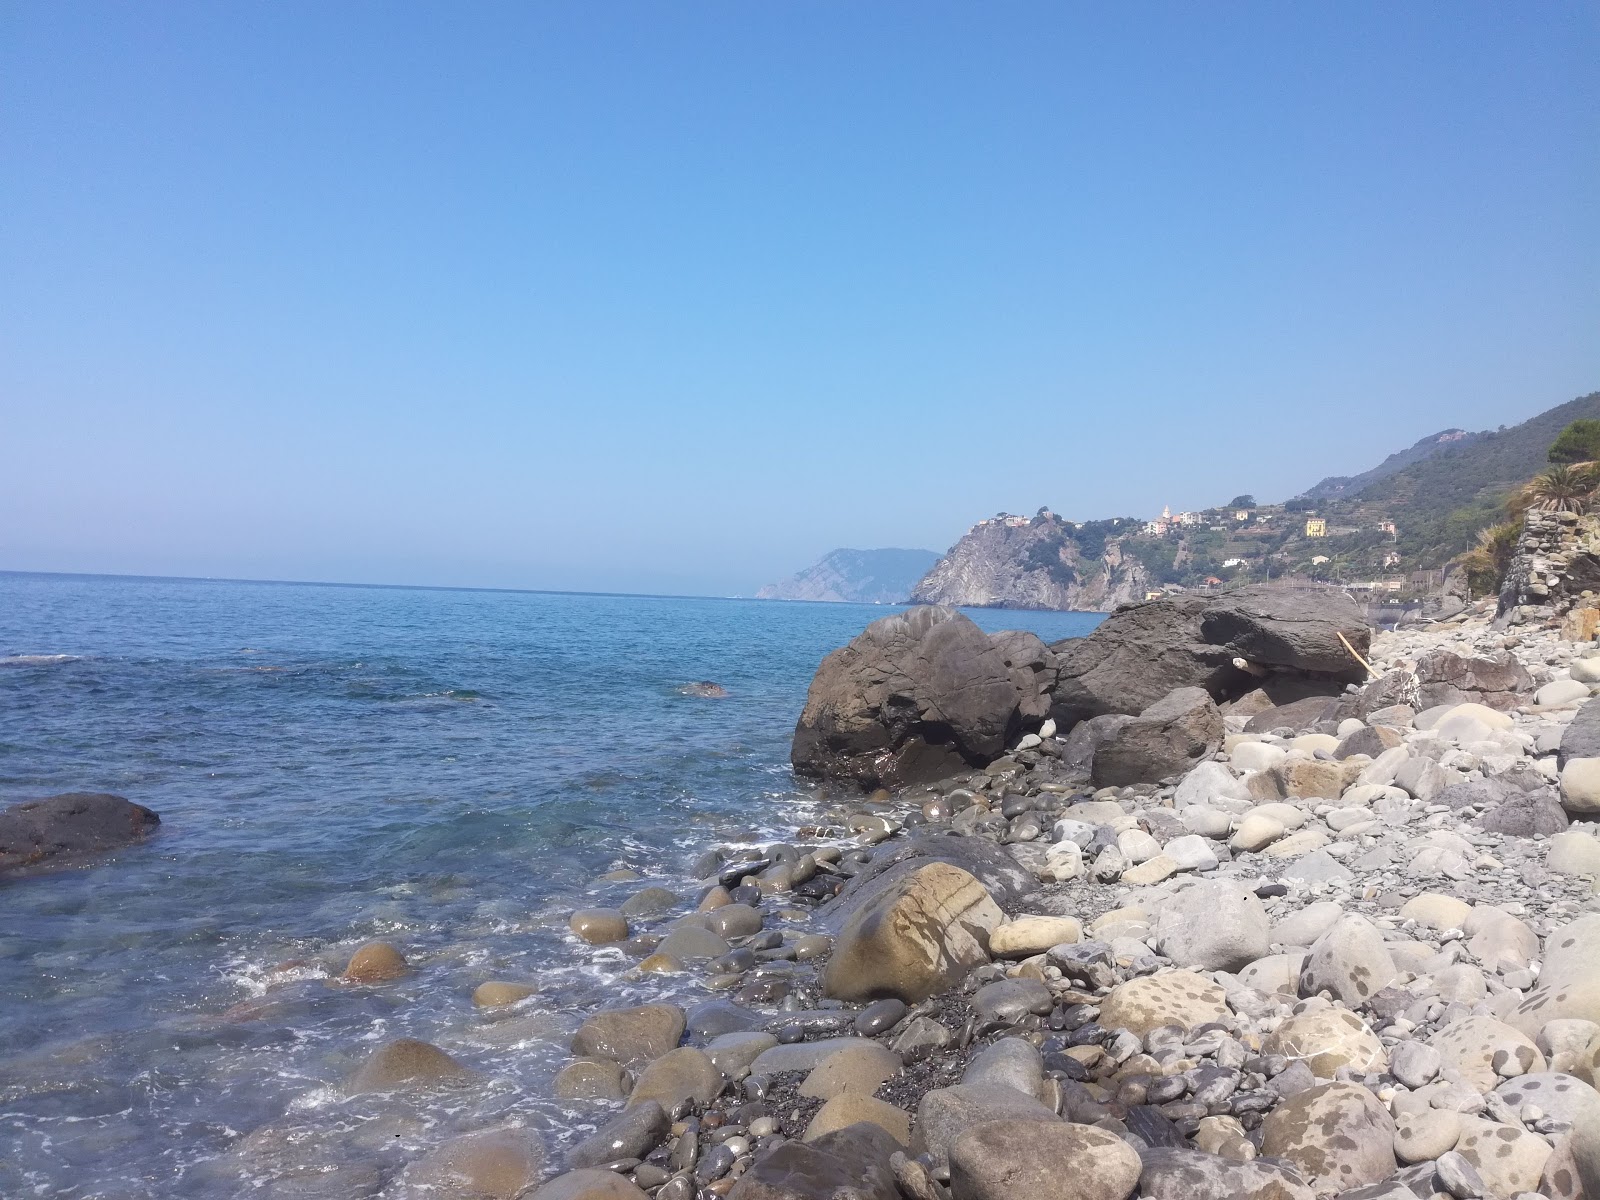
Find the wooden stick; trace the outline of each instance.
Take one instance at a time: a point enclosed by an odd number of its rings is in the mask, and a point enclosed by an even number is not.
[[[1346,649],[1366,670],[1369,675],[1376,676],[1376,672],[1369,662],[1360,655],[1341,631],[1336,631],[1337,636]]]

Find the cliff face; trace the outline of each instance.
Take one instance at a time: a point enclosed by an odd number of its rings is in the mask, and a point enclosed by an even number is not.
[[[916,583],[939,558],[935,551],[891,548],[871,550],[836,549],[816,564],[779,583],[768,585],[758,590],[756,598],[865,603],[904,603]]]
[[[1116,541],[1106,539],[1102,530],[1089,532],[1046,511],[1031,519],[1001,516],[975,525],[920,581],[910,595],[914,602],[950,605],[1058,610],[1108,611],[1121,604],[1144,598],[1149,578],[1143,564],[1124,554]],[[1099,557],[1085,553],[1086,543]]]

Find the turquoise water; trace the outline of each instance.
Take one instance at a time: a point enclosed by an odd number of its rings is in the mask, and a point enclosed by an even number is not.
[[[403,1161],[449,1133],[511,1119],[558,1131],[584,1117],[546,1097],[563,1031],[587,1008],[655,997],[662,985],[629,983],[620,951],[582,947],[565,931],[565,914],[579,904],[614,903],[644,884],[597,883],[599,874],[623,867],[687,894],[686,867],[700,848],[792,826],[814,802],[787,769],[788,738],[817,661],[889,608],[805,603],[0,574],[0,804],[68,790],[111,790],[159,811],[160,836],[107,862],[0,887],[0,1196],[316,1196],[316,1163],[339,1167],[339,1195],[372,1195]],[[485,1073],[490,1084],[452,1105],[339,1097],[336,1084],[377,1040],[423,1036]],[[380,990],[333,987],[326,978],[359,942],[376,936],[401,944],[417,969],[403,982]],[[487,978],[534,978],[545,990],[537,1011],[501,1021],[471,1009],[471,988]],[[1087,633],[1098,615],[973,611],[985,629],[1031,628],[1048,640]],[[677,689],[702,678],[727,687],[726,700],[690,698]]]

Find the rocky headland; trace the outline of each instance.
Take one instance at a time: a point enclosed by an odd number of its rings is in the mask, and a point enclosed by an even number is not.
[[[1030,519],[1002,514],[975,524],[916,584],[910,593],[911,602],[966,607],[1004,607],[1022,609],[1109,611],[1123,604],[1143,599],[1152,581],[1141,561],[1124,551],[1116,533],[1130,533],[1140,525],[1129,519],[1076,524],[1044,509]]]

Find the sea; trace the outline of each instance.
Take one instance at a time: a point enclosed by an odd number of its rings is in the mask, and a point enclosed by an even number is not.
[[[405,1163],[454,1133],[506,1124],[530,1125],[558,1144],[611,1114],[553,1100],[549,1086],[572,1028],[593,1009],[660,998],[706,999],[690,975],[635,982],[619,947],[588,947],[567,932],[566,915],[660,883],[694,903],[688,866],[703,849],[787,835],[822,803],[788,768],[789,737],[818,661],[893,608],[825,603],[0,573],[0,805],[67,791],[110,791],[157,810],[163,822],[153,839],[90,864],[0,883],[0,1197],[342,1197],[392,1194]],[[403,1035],[432,1041],[481,1074],[482,1084],[449,1099],[345,1094],[340,1083],[380,1042]],[[371,989],[334,979],[353,948],[374,938],[400,945],[414,968],[401,982]],[[1048,641],[1087,634],[1098,614],[970,610],[984,629],[1028,628]],[[473,1009],[471,991],[489,978],[534,981],[540,996],[509,1014]],[[721,700],[684,694],[698,680],[724,686]]]

